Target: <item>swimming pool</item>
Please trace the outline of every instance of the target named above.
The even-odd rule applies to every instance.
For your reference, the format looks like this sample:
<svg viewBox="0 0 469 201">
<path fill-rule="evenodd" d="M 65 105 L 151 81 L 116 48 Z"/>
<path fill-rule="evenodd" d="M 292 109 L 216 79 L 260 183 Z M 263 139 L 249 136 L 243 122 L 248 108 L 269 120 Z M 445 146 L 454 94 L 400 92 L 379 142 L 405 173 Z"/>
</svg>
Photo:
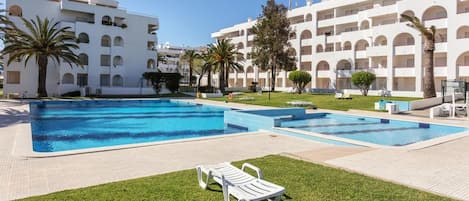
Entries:
<svg viewBox="0 0 469 201">
<path fill-rule="evenodd" d="M 231 125 L 224 125 L 224 111 L 230 110 L 229 108 L 215 107 L 191 103 L 166 100 L 109 101 L 104 101 L 64 101 L 34 102 L 30 104 L 33 147 L 34 152 L 55 152 L 133 144 L 174 140 L 203 137 L 246 132 L 247 128 Z"/>
<path fill-rule="evenodd" d="M 464 132 L 469 131 L 467 128 L 430 124 L 402 121 L 363 117 L 357 116 L 326 113 L 319 113 L 311 115 L 306 119 L 291 120 L 282 122 L 280 127 L 295 129 L 343 138 L 359 141 L 388 146 L 403 146 L 412 144 L 423 141 Z"/>
</svg>

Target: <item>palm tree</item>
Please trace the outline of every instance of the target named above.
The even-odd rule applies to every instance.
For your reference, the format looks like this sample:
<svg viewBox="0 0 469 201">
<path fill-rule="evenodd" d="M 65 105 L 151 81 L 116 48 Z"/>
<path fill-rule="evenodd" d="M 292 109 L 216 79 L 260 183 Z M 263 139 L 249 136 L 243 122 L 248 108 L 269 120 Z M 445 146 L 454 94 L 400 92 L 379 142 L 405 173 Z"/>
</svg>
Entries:
<svg viewBox="0 0 469 201">
<path fill-rule="evenodd" d="M 401 17 L 410 22 L 409 26 L 419 31 L 422 35 L 424 39 L 423 58 L 423 66 L 425 74 L 424 79 L 424 98 L 431 98 L 436 97 L 435 83 L 434 78 L 434 54 L 435 48 L 436 28 L 435 26 L 425 27 L 424 23 L 417 17 L 405 14 L 401 14 Z"/>
<path fill-rule="evenodd" d="M 24 59 L 24 64 L 26 65 L 30 59 L 35 59 L 38 66 L 38 87 L 37 91 L 38 97 L 47 97 L 46 82 L 48 64 L 50 59 L 60 65 L 62 61 L 68 63 L 72 68 L 74 64 L 79 64 L 81 66 L 79 57 L 72 51 L 79 48 L 76 42 L 76 38 L 73 33 L 69 31 L 70 27 L 59 28 L 59 22 L 54 23 L 46 18 L 43 20 L 36 16 L 36 21 L 22 18 L 22 20 L 27 30 L 22 30 L 6 18 L 1 23 L 5 26 L 0 27 L 0 31 L 5 32 L 5 47 L 0 54 L 8 56 L 7 66 L 19 59 Z"/>
<path fill-rule="evenodd" d="M 207 82 L 208 88 L 212 88 L 211 82 L 212 80 L 212 74 L 214 66 L 215 66 L 213 60 L 212 53 L 212 49 L 207 49 L 207 52 L 206 52 L 201 55 L 201 59 L 202 59 L 204 63 L 201 68 L 201 71 L 199 77 L 198 84 L 198 88 L 200 88 L 200 84 L 203 77 L 207 72 Z"/>
<path fill-rule="evenodd" d="M 200 58 L 200 55 L 194 50 L 186 50 L 184 53 L 184 55 L 182 55 L 181 60 L 187 62 L 189 65 L 189 86 L 192 87 L 192 83 L 193 69 L 193 64 L 196 59 Z"/>
<path fill-rule="evenodd" d="M 211 53 L 213 61 L 213 64 L 219 66 L 219 89 L 223 92 L 225 91 L 225 87 L 228 86 L 229 73 L 229 69 L 242 70 L 243 68 L 236 60 L 236 56 L 240 54 L 236 49 L 234 45 L 229 42 L 231 41 L 224 39 L 220 39 L 214 44 L 209 45 L 209 49 L 211 49 Z"/>
</svg>

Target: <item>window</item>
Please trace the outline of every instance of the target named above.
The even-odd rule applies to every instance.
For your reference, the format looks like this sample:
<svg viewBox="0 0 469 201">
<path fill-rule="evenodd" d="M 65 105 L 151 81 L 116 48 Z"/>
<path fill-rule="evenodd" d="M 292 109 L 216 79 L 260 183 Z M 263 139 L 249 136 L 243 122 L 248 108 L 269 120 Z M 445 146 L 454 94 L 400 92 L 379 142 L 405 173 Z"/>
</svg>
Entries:
<svg viewBox="0 0 469 201">
<path fill-rule="evenodd" d="M 110 85 L 110 75 L 108 74 L 101 74 L 100 77 L 100 86 L 103 87 L 109 87 Z"/>
<path fill-rule="evenodd" d="M 10 7 L 8 11 L 9 11 L 9 15 L 12 16 L 20 17 L 24 16 L 22 14 L 22 8 L 16 5 L 14 5 Z"/>
<path fill-rule="evenodd" d="M 112 23 L 112 18 L 109 16 L 103 16 L 102 19 L 102 24 L 105 25 L 110 26 L 114 23 Z"/>
<path fill-rule="evenodd" d="M 153 59 L 149 59 L 147 62 L 147 68 L 150 69 L 154 69 L 155 67 L 155 61 Z"/>
<path fill-rule="evenodd" d="M 414 64 L 414 60 L 412 57 L 411 59 L 407 59 L 407 67 L 414 67 L 415 65 Z"/>
<path fill-rule="evenodd" d="M 84 43 L 88 44 L 90 42 L 89 37 L 89 35 L 85 33 L 80 33 L 78 37 L 80 43 Z"/>
<path fill-rule="evenodd" d="M 123 87 L 123 80 L 122 76 L 119 75 L 115 75 L 112 80 L 112 86 L 117 87 Z"/>
<path fill-rule="evenodd" d="M 77 85 L 81 87 L 84 87 L 88 85 L 88 74 L 77 74 Z"/>
<path fill-rule="evenodd" d="M 119 66 L 123 66 L 123 64 L 124 62 L 122 57 L 120 56 L 115 56 L 113 60 L 113 65 L 114 67 Z"/>
<path fill-rule="evenodd" d="M 123 47 L 124 45 L 124 41 L 122 37 L 118 36 L 116 38 L 115 36 L 114 42 L 114 46 L 116 46 Z"/>
<path fill-rule="evenodd" d="M 20 72 L 18 71 L 7 71 L 7 79 L 6 83 L 9 84 L 20 84 Z"/>
<path fill-rule="evenodd" d="M 101 55 L 101 66 L 107 66 L 105 67 L 111 66 L 111 56 L 109 55 Z"/>
<path fill-rule="evenodd" d="M 79 59 L 81 64 L 85 66 L 87 66 L 89 63 L 89 59 L 87 54 L 82 53 L 82 54 L 79 55 Z"/>
<path fill-rule="evenodd" d="M 62 84 L 74 84 L 74 76 L 72 74 L 68 73 L 66 73 L 65 75 L 64 73 L 62 80 Z"/>
<path fill-rule="evenodd" d="M 110 36 L 106 35 L 104 35 L 101 40 L 101 46 L 104 47 L 111 47 L 111 40 Z"/>
</svg>

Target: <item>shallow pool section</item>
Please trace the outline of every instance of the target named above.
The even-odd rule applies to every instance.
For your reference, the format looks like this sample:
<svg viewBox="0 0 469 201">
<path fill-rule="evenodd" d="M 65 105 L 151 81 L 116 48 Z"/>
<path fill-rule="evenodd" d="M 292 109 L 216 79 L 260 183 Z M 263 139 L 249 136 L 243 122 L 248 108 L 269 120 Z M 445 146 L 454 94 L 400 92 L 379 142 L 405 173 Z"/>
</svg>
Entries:
<svg viewBox="0 0 469 201">
<path fill-rule="evenodd" d="M 419 142 L 450 135 L 469 131 L 467 128 L 447 126 L 412 122 L 401 121 L 373 118 L 347 115 L 324 113 L 311 115 L 306 119 L 289 120 L 281 122 L 281 127 L 295 129 L 343 138 L 359 141 L 388 146 L 404 146 Z"/>
<path fill-rule="evenodd" d="M 183 102 L 164 100 L 133 100 L 131 101 L 63 101 L 35 102 L 31 103 L 31 120 L 33 147 L 34 152 L 55 152 L 133 144 L 185 139 L 246 132 L 247 128 L 234 125 L 228 125 L 224 123 L 224 111 L 231 110 L 228 108 L 214 107 Z"/>
</svg>

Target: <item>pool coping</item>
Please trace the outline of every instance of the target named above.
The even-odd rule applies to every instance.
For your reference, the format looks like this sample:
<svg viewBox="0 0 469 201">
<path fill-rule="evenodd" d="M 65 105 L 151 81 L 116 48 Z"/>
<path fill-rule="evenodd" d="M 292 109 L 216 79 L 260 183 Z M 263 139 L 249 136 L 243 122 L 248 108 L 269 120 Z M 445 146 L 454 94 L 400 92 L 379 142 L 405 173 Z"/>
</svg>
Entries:
<svg viewBox="0 0 469 201">
<path fill-rule="evenodd" d="M 383 145 L 355 140 L 333 136 L 317 133 L 318 132 L 305 131 L 298 129 L 276 127 L 273 129 L 283 130 L 300 134 L 312 136 L 335 141 L 343 142 L 355 145 L 363 146 L 373 148 L 385 148 L 389 149 L 412 150 L 416 150 L 423 149 L 435 146 L 457 140 L 462 138 L 469 137 L 469 130 L 467 131 L 451 134 L 423 141 L 413 143 L 408 145 L 402 146 L 393 146 Z M 423 122 L 415 120 L 402 119 L 389 117 L 380 117 L 374 116 L 367 114 L 357 114 L 346 112 L 336 111 L 332 111 L 328 110 L 311 112 L 311 110 L 307 110 L 307 114 L 322 113 L 328 113 L 346 115 L 352 116 L 372 118 L 383 119 L 416 123 L 423 123 Z M 469 129 L 469 125 L 459 125 L 459 126 L 437 122 L 429 122 L 428 124 L 453 127 L 459 127 Z"/>
<path fill-rule="evenodd" d="M 53 152 L 37 152 L 33 150 L 33 146 L 31 122 L 27 123 L 16 125 L 16 134 L 12 151 L 12 155 L 19 157 L 30 158 L 44 158 L 68 156 L 74 155 L 95 153 L 119 150 L 130 149 L 154 146 L 198 141 L 207 140 L 219 139 L 223 138 L 257 134 L 263 131 L 259 131 L 245 132 L 229 134 L 220 134 L 203 137 L 185 138 L 181 139 L 151 142 L 130 144 L 110 146 L 82 149 Z M 148 100 L 146 101 L 166 100 L 173 102 L 189 104 L 200 104 L 194 101 L 178 99 L 157 98 L 153 99 L 121 99 L 117 100 L 113 99 L 85 100 L 41 100 L 28 102 L 28 104 L 35 102 L 58 102 L 62 101 L 66 102 L 83 101 L 129 101 Z M 202 104 L 213 107 L 229 109 L 231 108 L 218 105 Z M 29 105 L 28 109 L 29 114 L 31 109 Z"/>
<path fill-rule="evenodd" d="M 250 132 L 246 132 L 231 134 L 221 134 L 212 136 L 191 138 L 153 142 L 142 143 L 121 145 L 101 147 L 95 148 L 81 149 L 65 151 L 53 152 L 37 152 L 33 150 L 32 133 L 30 123 L 17 125 L 16 131 L 16 135 L 12 152 L 12 155 L 19 157 L 30 158 L 46 158 L 67 156 L 85 154 L 104 152 L 119 150 L 139 148 L 155 146 L 199 141 L 219 139 L 231 137 L 235 137 L 249 135 L 255 135 L 263 132 L 260 131 Z"/>
</svg>

